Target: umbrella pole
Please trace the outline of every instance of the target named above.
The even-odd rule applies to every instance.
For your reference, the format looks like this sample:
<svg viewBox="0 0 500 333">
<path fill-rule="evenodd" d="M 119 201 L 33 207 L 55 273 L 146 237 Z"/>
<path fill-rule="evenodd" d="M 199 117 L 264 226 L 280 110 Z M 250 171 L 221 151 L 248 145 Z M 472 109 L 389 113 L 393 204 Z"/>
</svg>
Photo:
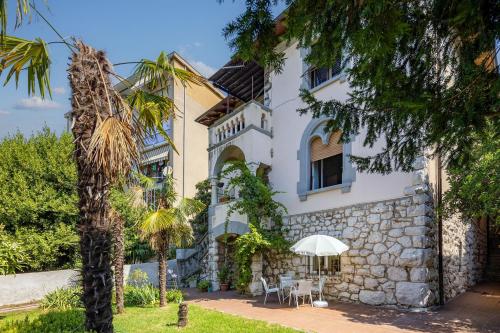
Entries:
<svg viewBox="0 0 500 333">
<path fill-rule="evenodd" d="M 322 291 L 321 278 L 320 273 L 321 269 L 320 264 L 320 256 L 317 256 L 318 260 L 318 273 L 319 281 L 318 281 L 320 301 L 322 301 Z"/>
</svg>

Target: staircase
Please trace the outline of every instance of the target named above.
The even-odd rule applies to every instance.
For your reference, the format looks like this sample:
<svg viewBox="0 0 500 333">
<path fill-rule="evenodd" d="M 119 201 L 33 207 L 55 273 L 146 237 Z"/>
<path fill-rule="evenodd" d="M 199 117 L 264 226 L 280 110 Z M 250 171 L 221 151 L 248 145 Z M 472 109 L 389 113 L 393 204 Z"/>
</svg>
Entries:
<svg viewBox="0 0 500 333">
<path fill-rule="evenodd" d="M 190 254 L 183 258 L 177 258 L 177 264 L 180 284 L 184 287 L 188 287 L 190 278 L 194 278 L 198 281 L 204 278 L 203 275 L 206 271 L 208 258 L 208 238 L 206 233 L 199 239 L 192 250 Z"/>
</svg>

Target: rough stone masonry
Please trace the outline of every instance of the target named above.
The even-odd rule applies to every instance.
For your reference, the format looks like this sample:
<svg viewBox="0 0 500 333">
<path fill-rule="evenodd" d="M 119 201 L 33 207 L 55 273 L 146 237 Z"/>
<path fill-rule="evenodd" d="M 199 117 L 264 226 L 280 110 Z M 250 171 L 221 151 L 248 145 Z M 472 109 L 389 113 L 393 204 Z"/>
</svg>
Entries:
<svg viewBox="0 0 500 333">
<path fill-rule="evenodd" d="M 360 302 L 372 305 L 392 305 L 400 307 L 427 307 L 433 304 L 437 298 L 437 277 L 436 234 L 432 202 L 426 177 L 424 160 L 417 163 L 412 186 L 406 188 L 404 197 L 391 200 L 368 203 L 286 217 L 283 228 L 287 231 L 286 237 L 292 242 L 317 233 L 329 235 L 340 239 L 350 247 L 349 251 L 341 256 L 341 272 L 337 275 L 328 277 L 324 291 L 326 298 L 335 298 L 345 301 Z M 282 257 L 264 263 L 264 275 L 276 281 L 279 274 L 284 274 L 288 271 L 297 271 L 301 277 L 308 277 L 307 258 L 298 256 Z"/>
</svg>

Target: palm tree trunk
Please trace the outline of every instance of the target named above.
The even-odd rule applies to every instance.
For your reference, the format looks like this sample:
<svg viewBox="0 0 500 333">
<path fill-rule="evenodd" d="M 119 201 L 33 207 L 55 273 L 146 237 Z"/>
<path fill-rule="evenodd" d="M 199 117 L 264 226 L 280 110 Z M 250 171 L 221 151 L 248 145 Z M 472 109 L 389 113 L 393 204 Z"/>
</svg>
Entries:
<svg viewBox="0 0 500 333">
<path fill-rule="evenodd" d="M 167 250 L 163 249 L 158 252 L 159 274 L 159 283 L 160 303 L 160 307 L 164 307 L 166 304 L 166 298 L 167 280 L 166 282 L 167 276 L 167 270 L 166 255 L 166 251 Z"/>
<path fill-rule="evenodd" d="M 113 283 L 111 265 L 112 236 L 110 231 L 108 198 L 110 181 L 103 170 L 92 163 L 88 153 L 90 142 L 99 118 L 103 118 L 108 110 L 106 98 L 107 91 L 111 86 L 108 75 L 102 76 L 101 69 L 106 73 L 111 67 L 103 52 L 98 52 L 80 42 L 77 42 L 78 51 L 73 54 L 68 72 L 72 91 L 72 112 L 73 122 L 72 131 L 75 138 L 75 150 L 74 157 L 76 161 L 78 174 L 79 216 L 79 224 L 80 244 L 82 263 L 83 302 L 85 306 L 85 329 L 103 333 L 113 332 L 112 319 L 112 291 Z"/>
<path fill-rule="evenodd" d="M 124 256 L 124 222 L 121 216 L 114 212 L 113 217 L 114 248 L 114 260 L 115 282 L 115 289 L 117 312 L 122 314 L 124 311 Z"/>
</svg>

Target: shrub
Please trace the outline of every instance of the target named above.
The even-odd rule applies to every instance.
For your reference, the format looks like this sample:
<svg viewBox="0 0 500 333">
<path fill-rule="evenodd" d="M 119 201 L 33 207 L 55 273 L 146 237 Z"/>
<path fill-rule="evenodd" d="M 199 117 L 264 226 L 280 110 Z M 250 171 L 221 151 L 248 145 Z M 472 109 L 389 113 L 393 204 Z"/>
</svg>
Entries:
<svg viewBox="0 0 500 333">
<path fill-rule="evenodd" d="M 42 271 L 66 268 L 74 268 L 79 258 L 79 238 L 75 227 L 66 225 L 62 223 L 41 232 L 35 229 L 29 228 L 21 228 L 17 229 L 14 238 L 21 246 L 27 254 L 29 258 L 27 266 L 23 271 Z"/>
<path fill-rule="evenodd" d="M 54 309 L 65 310 L 83 307 L 83 304 L 81 299 L 82 295 L 82 291 L 81 287 L 72 287 L 68 288 L 60 288 L 53 291 L 48 294 L 42 299 L 41 304 L 42 309 Z"/>
<path fill-rule="evenodd" d="M 203 280 L 199 282 L 198 283 L 197 288 L 202 291 L 207 291 L 210 286 L 211 286 L 211 282 L 207 280 Z"/>
<path fill-rule="evenodd" d="M 138 306 L 142 307 L 156 305 L 159 301 L 159 290 L 151 285 L 135 286 L 131 285 L 127 285 L 124 289 L 124 302 L 125 306 Z"/>
<path fill-rule="evenodd" d="M 184 296 L 181 290 L 175 289 L 169 289 L 168 291 L 167 289 L 166 298 L 168 303 L 181 303 L 183 300 Z"/>
<path fill-rule="evenodd" d="M 25 319 L 20 320 L 8 321 L 1 327 L 3 333 L 31 333 L 36 332 L 43 333 L 62 332 L 85 333 L 84 324 L 85 318 L 82 309 L 71 309 L 73 310 L 59 311 L 53 311 L 43 314 L 30 321 L 27 315 Z"/>
<path fill-rule="evenodd" d="M 0 223 L 0 275 L 13 274 L 22 270 L 27 264 L 28 258 L 24 250 L 19 243 L 15 241 L 4 231 L 4 227 Z"/>
<path fill-rule="evenodd" d="M 131 286 L 137 287 L 141 287 L 145 286 L 149 284 L 149 278 L 147 273 L 139 269 L 136 269 L 130 273 L 127 280 L 127 284 Z"/>
</svg>

